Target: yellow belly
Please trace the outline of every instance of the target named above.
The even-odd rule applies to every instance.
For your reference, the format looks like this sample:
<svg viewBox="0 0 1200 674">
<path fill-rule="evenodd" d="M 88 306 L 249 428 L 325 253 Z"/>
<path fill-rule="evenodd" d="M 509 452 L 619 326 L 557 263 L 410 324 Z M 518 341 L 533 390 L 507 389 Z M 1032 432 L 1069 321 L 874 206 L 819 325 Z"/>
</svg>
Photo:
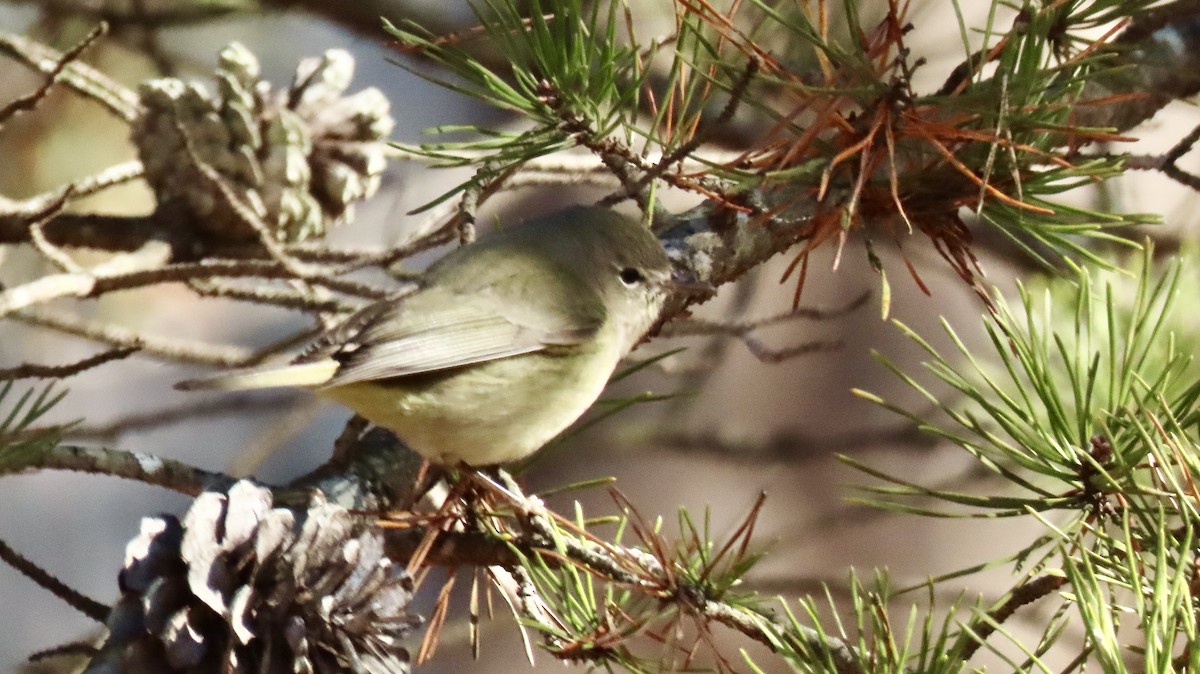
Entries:
<svg viewBox="0 0 1200 674">
<path fill-rule="evenodd" d="M 318 390 L 318 394 L 347 406 L 375 424 L 392 430 L 411 448 L 435 462 L 446 464 L 490 465 L 510 462 L 529 456 L 580 417 L 599 396 L 619 359 L 615 348 L 599 352 L 579 351 L 557 354 L 543 352 L 512 357 L 440 372 L 355 384 Z"/>
</svg>

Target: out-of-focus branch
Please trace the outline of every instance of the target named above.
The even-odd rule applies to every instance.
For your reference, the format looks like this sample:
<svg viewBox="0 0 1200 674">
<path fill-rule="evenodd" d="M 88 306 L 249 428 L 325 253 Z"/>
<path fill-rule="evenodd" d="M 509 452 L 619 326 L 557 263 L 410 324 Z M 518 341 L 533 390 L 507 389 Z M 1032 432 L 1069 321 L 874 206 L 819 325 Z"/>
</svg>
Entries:
<svg viewBox="0 0 1200 674">
<path fill-rule="evenodd" d="M 775 363 L 820 351 L 835 350 L 841 346 L 841 342 L 805 342 L 782 348 L 770 348 L 752 333 L 762 328 L 800 319 L 824 320 L 843 315 L 862 306 L 870 296 L 869 292 L 862 294 L 845 307 L 834 310 L 824 310 L 816 308 L 798 308 L 791 312 L 752 321 L 717 321 L 690 317 L 669 323 L 661 334 L 668 337 L 692 336 L 696 335 L 727 336 L 740 340 L 752 354 L 762 362 Z"/>
<path fill-rule="evenodd" d="M 135 94 L 103 73 L 77 60 L 65 60 L 63 54 L 37 42 L 14 34 L 0 31 L 0 52 L 46 75 L 51 75 L 82 96 L 93 99 L 125 122 L 132 122 L 143 110 Z"/>
<path fill-rule="evenodd" d="M 110 607 L 83 594 L 67 585 L 33 562 L 17 552 L 0 539 L 0 560 L 64 601 L 74 609 L 98 622 L 102 622 L 109 611 Z"/>
<path fill-rule="evenodd" d="M 22 310 L 10 314 L 8 318 L 30 325 L 44 328 L 121 348 L 135 348 L 144 354 L 171 361 L 225 367 L 244 367 L 255 363 L 274 352 L 270 348 L 258 351 L 243 347 L 214 345 L 192 340 L 145 334 L 140 331 L 113 324 L 87 320 L 65 311 L 40 308 Z"/>
<path fill-rule="evenodd" d="M 69 377 L 111 361 L 123 359 L 137 352 L 138 346 L 127 346 L 108 350 L 69 364 L 59 365 L 23 364 L 15 367 L 0 369 L 0 380 L 7 379 L 30 378 L 49 378 L 60 379 Z"/>
<path fill-rule="evenodd" d="M 1104 73 L 1088 80 L 1080 96 L 1084 104 L 1076 109 L 1073 121 L 1082 126 L 1115 128 L 1119 132 L 1130 129 L 1153 116 L 1170 102 L 1185 99 L 1200 91 L 1200 51 L 1196 48 L 1200 38 L 1200 4 L 1197 0 L 1177 0 L 1138 12 L 1128 26 L 1112 43 L 1115 52 Z"/>
<path fill-rule="evenodd" d="M 8 0 L 9 4 L 35 5 L 51 14 L 72 15 L 96 21 L 152 28 L 175 26 L 189 26 L 211 20 L 220 19 L 236 13 L 243 13 L 255 10 L 258 4 L 250 0 L 205 0 L 201 2 L 156 2 L 153 8 L 132 7 L 125 3 L 92 2 L 85 0 Z"/>
<path fill-rule="evenodd" d="M 107 30 L 107 24 L 101 23 L 94 28 L 87 36 L 74 47 L 63 54 L 55 65 L 50 71 L 45 73 L 44 83 L 34 91 L 27 95 L 19 97 L 0 108 L 0 125 L 16 114 L 33 110 L 39 102 L 47 96 L 59 77 L 68 66 L 79 59 L 84 51 L 98 40 Z"/>
<path fill-rule="evenodd" d="M 235 480 L 227 475 L 204 470 L 177 461 L 137 452 L 130 452 L 98 447 L 84 447 L 65 444 L 60 444 L 46 452 L 37 452 L 36 463 L 26 466 L 9 464 L 4 467 L 9 472 L 19 472 L 26 469 L 75 471 L 124 478 L 158 486 L 187 495 L 196 496 L 206 489 L 226 486 Z"/>
<path fill-rule="evenodd" d="M 279 10 L 304 10 L 369 38 L 380 39 L 384 36 L 382 29 L 382 18 L 397 23 L 409 21 L 417 23 L 437 33 L 456 30 L 461 27 L 455 20 L 455 14 L 439 3 L 410 2 L 406 0 L 362 0 L 358 2 L 332 3 L 319 0 L 262 0 L 262 6 Z"/>
<path fill-rule="evenodd" d="M 185 421 L 230 417 L 236 414 L 248 414 L 261 411 L 268 412 L 282 407 L 287 399 L 258 397 L 226 396 L 210 400 L 168 407 L 158 407 L 125 415 L 111 421 L 97 424 L 74 424 L 57 429 L 66 440 L 77 442 L 88 442 L 111 443 L 130 433 L 167 427 Z"/>
</svg>

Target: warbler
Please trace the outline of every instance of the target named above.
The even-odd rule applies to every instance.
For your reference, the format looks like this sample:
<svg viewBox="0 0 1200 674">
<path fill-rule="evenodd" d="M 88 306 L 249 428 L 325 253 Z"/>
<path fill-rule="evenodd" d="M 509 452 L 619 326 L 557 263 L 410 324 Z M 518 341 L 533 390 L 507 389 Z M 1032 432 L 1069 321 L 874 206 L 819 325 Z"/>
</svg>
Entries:
<svg viewBox="0 0 1200 674">
<path fill-rule="evenodd" d="M 621 359 L 633 349 L 657 319 L 672 292 L 695 292 L 698 286 L 674 270 L 661 244 L 643 223 L 600 207 L 577 207 L 495 231 L 446 255 L 428 269 L 414 293 L 369 305 L 323 335 L 289 365 L 248 369 L 180 383 L 176 388 L 232 390 L 298 386 L 345 405 L 378 426 L 393 430 L 409 447 L 438 464 L 479 466 L 509 463 L 531 455 L 580 417 L 597 399 Z"/>
</svg>

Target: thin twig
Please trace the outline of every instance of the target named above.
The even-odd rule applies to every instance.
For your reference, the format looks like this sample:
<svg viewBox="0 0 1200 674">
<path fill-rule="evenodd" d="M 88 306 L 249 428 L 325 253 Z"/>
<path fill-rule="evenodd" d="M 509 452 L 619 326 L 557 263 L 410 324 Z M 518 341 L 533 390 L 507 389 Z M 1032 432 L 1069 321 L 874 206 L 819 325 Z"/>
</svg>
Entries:
<svg viewBox="0 0 1200 674">
<path fill-rule="evenodd" d="M 61 365 L 23 364 L 12 368 L 0 369 L 0 380 L 6 380 L 28 378 L 48 378 L 61 379 L 73 376 L 87 370 L 112 361 L 126 358 L 141 349 L 140 345 L 132 345 L 110 349 L 69 364 Z"/>
<path fill-rule="evenodd" d="M 100 425 L 73 425 L 57 429 L 63 437 L 74 441 L 113 442 L 130 433 L 160 428 L 181 422 L 216 417 L 227 417 L 235 413 L 244 414 L 260 411 L 270 411 L 280 407 L 286 402 L 279 397 L 245 396 L 226 396 L 219 398 L 213 398 L 174 407 L 159 408 L 128 415 Z M 50 429 L 38 428 L 29 431 L 42 431 Z"/>
<path fill-rule="evenodd" d="M 251 260 L 207 260 L 200 262 L 179 263 L 160 267 L 156 261 L 149 263 L 150 267 L 115 273 L 101 273 L 96 270 L 54 274 L 0 292 L 0 316 L 60 298 L 91 298 L 115 291 L 158 285 L 169 282 L 185 282 L 196 279 L 247 277 L 286 280 L 294 279 L 292 271 L 277 261 Z M 376 288 L 343 279 L 316 276 L 306 278 L 308 282 L 340 292 L 373 300 L 385 299 L 394 295 L 398 290 Z"/>
<path fill-rule="evenodd" d="M 58 58 L 55 64 L 45 75 L 43 84 L 29 94 L 19 97 L 0 109 L 0 124 L 16 114 L 33 110 L 50 92 L 65 68 L 70 64 L 80 59 L 83 52 L 108 31 L 108 23 L 100 22 L 77 44 Z"/>
<path fill-rule="evenodd" d="M 759 361 L 766 364 L 776 364 L 799 357 L 815 353 L 840 350 L 844 345 L 841 340 L 804 342 L 781 348 L 773 348 L 768 346 L 760 340 L 750 335 L 741 335 L 740 339 L 751 354 Z"/>
<path fill-rule="evenodd" d="M 192 28 L 235 15 L 244 15 L 261 10 L 240 0 L 207 0 L 201 3 L 153 3 L 146 12 L 138 11 L 127 3 L 81 3 L 74 0 L 41 0 L 39 6 L 47 10 L 97 20 L 103 20 L 115 25 L 143 28 L 168 28 L 173 27 Z"/>
<path fill-rule="evenodd" d="M 37 214 L 29 224 L 30 239 L 33 245 L 45 258 L 62 271 L 68 273 L 83 273 L 85 269 L 64 251 L 46 239 L 43 229 L 44 224 L 63 211 L 66 204 L 73 194 L 73 189 L 68 187 L 60 196 L 47 206 L 44 212 Z"/>
<path fill-rule="evenodd" d="M 136 94 L 99 71 L 79 61 L 70 61 L 56 76 L 57 80 L 80 94 L 96 101 L 127 123 L 133 122 L 141 113 L 141 105 Z M 0 31 L 0 53 L 6 54 L 44 74 L 54 73 L 62 60 L 62 54 L 42 44 L 21 36 Z"/>
<path fill-rule="evenodd" d="M 870 296 L 870 291 L 862 294 L 844 307 L 834 309 L 800 308 L 793 311 L 753 320 L 724 322 L 693 318 L 688 318 L 675 321 L 664 328 L 661 335 L 673 337 L 703 335 L 724 335 L 739 336 L 760 328 L 802 319 L 823 320 L 844 316 L 861 307 Z"/>
<path fill-rule="evenodd" d="M 227 367 L 244 367 L 253 364 L 263 356 L 263 351 L 255 351 L 242 347 L 213 345 L 202 342 L 147 335 L 125 327 L 112 324 L 84 320 L 70 313 L 41 308 L 37 310 L 27 309 L 12 313 L 8 317 L 24 323 L 50 329 L 117 347 L 138 348 L 142 353 L 170 361 Z"/>
<path fill-rule="evenodd" d="M 63 273 L 45 276 L 0 292 L 0 318 L 29 307 L 65 297 L 86 297 L 93 291 L 97 278 L 88 272 L 76 272 L 74 273 Z"/>
<path fill-rule="evenodd" d="M 825 320 L 847 314 L 862 306 L 870 296 L 870 292 L 865 292 L 844 307 L 830 310 L 810 308 L 799 308 L 792 312 L 750 321 L 724 322 L 693 318 L 688 318 L 668 323 L 663 329 L 661 334 L 672 337 L 703 335 L 716 335 L 732 337 L 742 341 L 752 355 L 762 362 L 775 363 L 808 354 L 839 349 L 842 345 L 841 341 L 824 342 L 818 341 L 802 343 L 778 349 L 770 347 L 751 334 L 757 329 L 798 319 Z"/>
<path fill-rule="evenodd" d="M 51 593 L 82 614 L 100 623 L 105 621 L 110 611 L 110 607 L 87 596 L 70 587 L 36 564 L 13 549 L 4 541 L 0 539 L 0 560 Z"/>
<path fill-rule="evenodd" d="M 103 190 L 141 177 L 144 173 L 144 168 L 140 161 L 132 160 L 108 167 L 95 174 L 79 178 L 59 188 L 22 200 L 14 200 L 0 197 L 0 216 L 8 220 L 24 221 L 37 219 L 39 215 L 52 215 L 56 218 L 63 216 L 61 208 L 54 208 L 55 204 L 68 198 L 80 198 L 94 194 Z M 80 233 L 72 232 L 80 235 L 74 243 L 76 247 L 105 247 L 94 245 L 96 240 L 93 232 Z M 71 246 L 73 241 L 54 241 L 55 246 Z M 137 222 L 137 218 L 127 218 L 131 228 L 136 228 L 132 223 Z M 115 216 L 93 216 L 98 220 Z M 129 246 L 122 246 L 119 250 L 125 250 Z"/>
<path fill-rule="evenodd" d="M 31 663 L 35 663 L 44 660 L 60 657 L 72 657 L 76 656 L 93 657 L 100 652 L 99 648 L 93 643 L 84 641 L 77 641 L 64 644 L 35 652 L 28 656 L 27 660 Z"/>
<path fill-rule="evenodd" d="M 311 312 L 328 312 L 349 313 L 361 308 L 362 304 L 352 304 L 333 298 L 316 298 L 306 294 L 283 289 L 277 289 L 261 287 L 243 287 L 212 280 L 193 280 L 188 282 L 189 287 L 202 297 L 221 298 Z"/>
<path fill-rule="evenodd" d="M 131 160 L 110 166 L 95 174 L 74 180 L 69 185 L 74 197 L 78 198 L 90 195 L 119 184 L 123 184 L 142 177 L 145 169 L 141 162 L 137 160 Z"/>
<path fill-rule="evenodd" d="M 152 15 L 146 6 L 146 0 L 132 0 L 132 18 L 142 24 L 140 28 L 140 51 L 152 60 L 159 74 L 163 76 L 174 76 L 177 70 L 176 65 L 166 52 L 160 39 L 158 27 L 150 24 L 144 20 Z M 123 28 L 130 24 L 123 24 Z"/>
<path fill-rule="evenodd" d="M 36 465 L 24 466 L 12 466 L 12 470 L 65 470 L 123 478 L 157 486 L 189 496 L 197 496 L 207 489 L 232 484 L 234 479 L 222 473 L 208 471 L 177 461 L 148 454 L 101 447 L 85 447 L 65 444 L 61 444 L 36 456 Z"/>
<path fill-rule="evenodd" d="M 973 621 L 966 632 L 973 636 L 964 646 L 958 657 L 964 662 L 970 659 L 992 633 L 1021 607 L 1032 603 L 1052 593 L 1067 584 L 1067 579 L 1064 575 L 1044 574 L 1027 581 L 1013 589 L 1006 600 L 986 614 L 986 618 Z"/>
<path fill-rule="evenodd" d="M 1198 125 L 1162 156 L 1160 171 L 1172 179 L 1194 190 L 1200 191 L 1200 178 L 1179 168 L 1177 164 L 1178 160 L 1188 153 L 1200 138 L 1200 125 Z"/>
<path fill-rule="evenodd" d="M 518 167 L 515 178 L 525 173 L 540 173 L 578 176 L 583 180 L 585 175 L 597 174 L 611 178 L 609 171 L 595 155 L 575 152 L 560 152 L 554 154 L 537 157 L 524 162 Z M 681 159 L 684 172 L 702 171 L 713 166 L 733 163 L 743 158 L 745 152 L 706 148 Z M 428 163 L 435 160 L 424 155 L 393 145 L 386 150 L 388 158 Z M 467 163 L 476 163 L 491 156 L 490 152 L 463 150 L 455 153 L 455 157 L 460 158 Z M 648 152 L 645 161 L 652 165 L 660 164 L 666 155 L 660 152 Z"/>
</svg>

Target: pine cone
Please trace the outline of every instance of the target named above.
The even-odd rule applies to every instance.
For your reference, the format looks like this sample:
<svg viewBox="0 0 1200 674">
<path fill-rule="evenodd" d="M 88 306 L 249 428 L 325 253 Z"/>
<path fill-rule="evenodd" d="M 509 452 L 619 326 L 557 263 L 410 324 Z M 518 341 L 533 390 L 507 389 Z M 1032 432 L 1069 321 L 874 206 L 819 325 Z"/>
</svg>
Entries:
<svg viewBox="0 0 1200 674">
<path fill-rule="evenodd" d="M 247 241 L 259 236 L 239 210 L 251 212 L 278 241 L 293 242 L 324 235 L 332 226 L 352 219 L 352 204 L 376 192 L 386 165 L 386 138 L 394 126 L 386 97 L 371 87 L 351 96 L 344 96 L 352 78 L 355 63 L 348 52 L 330 49 L 321 57 L 301 61 L 289 90 L 274 92 L 260 77 L 259 62 L 248 50 L 235 42 L 221 51 L 217 72 L 217 96 L 212 96 L 202 86 L 173 78 L 152 79 L 140 88 L 143 115 L 133 124 L 133 140 L 160 205 L 176 205 L 207 233 L 230 240 Z"/>
<path fill-rule="evenodd" d="M 304 514 L 272 506 L 271 491 L 242 480 L 225 492 L 206 492 L 197 498 L 182 522 L 169 515 L 144 519 L 140 534 L 128 544 L 125 563 L 119 578 L 122 595 L 106 623 L 111 635 L 87 670 L 87 674 L 138 672 L 230 672 L 268 674 L 335 673 L 402 674 L 410 671 L 409 655 L 399 641 L 421 621 L 406 611 L 413 591 L 409 575 L 383 555 L 383 537 L 372 527 L 359 532 L 358 520 L 345 509 L 328 503 L 318 494 Z"/>
</svg>

